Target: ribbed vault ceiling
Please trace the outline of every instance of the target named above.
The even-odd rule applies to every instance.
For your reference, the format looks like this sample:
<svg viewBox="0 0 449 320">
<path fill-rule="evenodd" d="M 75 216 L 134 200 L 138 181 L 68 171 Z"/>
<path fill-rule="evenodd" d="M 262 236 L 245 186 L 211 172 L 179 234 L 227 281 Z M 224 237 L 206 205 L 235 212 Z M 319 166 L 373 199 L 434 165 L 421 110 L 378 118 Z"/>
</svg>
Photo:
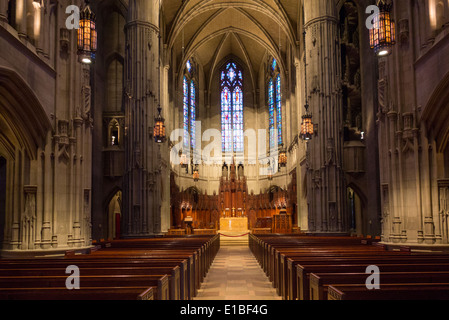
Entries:
<svg viewBox="0 0 449 320">
<path fill-rule="evenodd" d="M 296 0 L 192 0 L 162 0 L 163 13 L 167 26 L 167 36 L 165 40 L 169 50 L 175 54 L 177 62 L 176 71 L 179 72 L 188 58 L 193 57 L 203 66 L 206 77 L 209 81 L 221 61 L 228 56 L 234 56 L 246 64 L 251 73 L 253 83 L 266 54 L 274 55 L 279 61 L 282 68 L 284 64 L 285 51 L 289 44 L 295 45 L 298 37 L 297 30 L 300 13 L 300 1 Z"/>
</svg>

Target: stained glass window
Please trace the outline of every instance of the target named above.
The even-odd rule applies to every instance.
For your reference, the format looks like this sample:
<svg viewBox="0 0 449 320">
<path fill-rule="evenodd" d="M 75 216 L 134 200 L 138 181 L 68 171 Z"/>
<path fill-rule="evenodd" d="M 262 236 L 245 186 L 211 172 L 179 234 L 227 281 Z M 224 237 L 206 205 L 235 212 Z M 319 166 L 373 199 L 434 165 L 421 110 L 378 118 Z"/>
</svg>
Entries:
<svg viewBox="0 0 449 320">
<path fill-rule="evenodd" d="M 184 133 L 184 147 L 187 148 L 189 147 L 189 95 L 189 85 L 186 77 L 184 77 L 183 86 L 183 113 Z"/>
<path fill-rule="evenodd" d="M 195 84 L 193 80 L 191 81 L 190 90 L 190 132 L 191 144 L 191 148 L 194 149 L 196 148 L 196 93 Z"/>
<path fill-rule="evenodd" d="M 190 60 L 186 63 L 186 71 L 185 75 L 183 79 L 183 125 L 184 137 L 183 139 L 184 149 L 188 150 L 196 148 L 196 87 L 195 82 L 190 79 L 194 76 L 191 73 L 193 69 Z"/>
<path fill-rule="evenodd" d="M 222 149 L 224 153 L 235 152 L 244 152 L 244 130 L 243 126 L 244 122 L 243 111 L 243 73 L 234 62 L 229 62 L 221 73 L 221 104 L 222 126 Z"/>
<path fill-rule="evenodd" d="M 232 126 L 232 113 L 231 98 L 231 94 L 229 88 L 225 87 L 222 91 L 222 98 L 221 96 L 222 106 L 222 148 L 224 152 L 232 152 L 232 147 L 231 143 L 232 139 L 232 134 L 231 130 Z"/>
<path fill-rule="evenodd" d="M 276 59 L 273 59 L 272 62 L 272 70 L 275 71 L 276 69 L 277 63 Z"/>
<path fill-rule="evenodd" d="M 272 79 L 270 79 L 268 86 L 268 94 L 269 124 L 269 133 L 270 149 L 273 149 L 275 146 L 275 118 L 274 97 L 274 84 Z"/>
<path fill-rule="evenodd" d="M 277 121 L 278 139 L 278 143 L 279 145 L 283 144 L 282 129 L 282 105 L 281 84 L 281 77 L 279 73 L 276 79 L 276 117 Z"/>
<path fill-rule="evenodd" d="M 233 116 L 234 146 L 234 152 L 243 152 L 244 146 L 243 148 L 244 143 L 243 124 L 243 93 L 240 87 L 236 87 L 233 93 Z"/>
<path fill-rule="evenodd" d="M 268 81 L 268 99 L 267 103 L 268 105 L 269 127 L 269 135 L 270 149 L 273 149 L 277 146 L 283 144 L 283 134 L 282 111 L 282 98 L 281 81 L 281 77 L 277 63 L 276 59 L 272 59 L 270 66 L 270 77 Z"/>
</svg>

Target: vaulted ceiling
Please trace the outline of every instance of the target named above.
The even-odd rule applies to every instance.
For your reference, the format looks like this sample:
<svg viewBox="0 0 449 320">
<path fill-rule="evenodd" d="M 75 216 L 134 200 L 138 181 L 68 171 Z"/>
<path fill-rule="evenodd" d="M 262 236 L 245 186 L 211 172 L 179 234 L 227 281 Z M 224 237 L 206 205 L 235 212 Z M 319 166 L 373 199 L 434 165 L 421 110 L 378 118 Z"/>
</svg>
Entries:
<svg viewBox="0 0 449 320">
<path fill-rule="evenodd" d="M 298 27 L 300 16 L 300 1 L 296 0 L 166 0 L 162 1 L 163 15 L 166 25 L 166 36 L 164 40 L 170 52 L 174 54 L 178 63 L 175 67 L 178 73 L 188 59 L 193 56 L 203 67 L 206 77 L 211 77 L 221 61 L 232 54 L 246 64 L 254 81 L 265 56 L 269 54 L 277 58 L 282 68 L 284 64 L 287 48 L 291 45 L 295 46 L 298 40 Z"/>
</svg>

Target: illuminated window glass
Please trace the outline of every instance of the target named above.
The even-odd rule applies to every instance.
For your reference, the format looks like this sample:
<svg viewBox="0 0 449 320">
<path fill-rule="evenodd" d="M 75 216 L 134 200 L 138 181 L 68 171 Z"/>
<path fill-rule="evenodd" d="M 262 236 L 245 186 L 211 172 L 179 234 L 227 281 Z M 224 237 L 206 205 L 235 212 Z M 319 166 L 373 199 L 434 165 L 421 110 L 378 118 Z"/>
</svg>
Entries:
<svg viewBox="0 0 449 320">
<path fill-rule="evenodd" d="M 276 59 L 273 59 L 272 62 L 272 70 L 275 71 L 276 69 L 277 63 Z"/>
<path fill-rule="evenodd" d="M 239 153 L 244 151 L 244 127 L 243 104 L 243 73 L 234 62 L 229 62 L 221 73 L 221 99 L 222 133 L 222 149 L 224 153 L 237 152 Z"/>
<path fill-rule="evenodd" d="M 283 144 L 283 135 L 282 112 L 282 102 L 281 77 L 277 63 L 276 59 L 272 59 L 270 66 L 270 76 L 268 80 L 268 86 L 267 90 L 268 96 L 267 98 L 269 123 L 269 139 L 270 149 L 274 149 L 275 147 Z"/>
<path fill-rule="evenodd" d="M 183 80 L 183 128 L 184 134 L 183 143 L 185 151 L 192 149 L 192 150 L 196 148 L 196 117 L 197 119 L 196 108 L 197 104 L 196 99 L 196 86 L 194 80 L 192 80 L 193 76 L 194 68 L 193 69 L 190 59 L 186 64 L 186 71 Z"/>
<path fill-rule="evenodd" d="M 268 103 L 269 123 L 269 135 L 270 147 L 271 149 L 275 147 L 275 118 L 274 97 L 274 86 L 273 81 L 271 78 L 268 85 Z"/>
<path fill-rule="evenodd" d="M 278 139 L 278 143 L 279 145 L 283 144 L 282 129 L 282 105 L 281 84 L 281 77 L 279 74 L 276 79 L 276 117 L 277 121 Z"/>
<path fill-rule="evenodd" d="M 190 130 L 191 144 L 191 148 L 194 149 L 196 148 L 196 93 L 195 84 L 193 80 L 191 81 L 190 90 L 190 94 L 191 92 L 190 99 Z"/>
<path fill-rule="evenodd" d="M 184 147 L 187 148 L 189 147 L 189 85 L 186 77 L 184 77 L 183 86 L 183 113 L 184 133 Z"/>
</svg>

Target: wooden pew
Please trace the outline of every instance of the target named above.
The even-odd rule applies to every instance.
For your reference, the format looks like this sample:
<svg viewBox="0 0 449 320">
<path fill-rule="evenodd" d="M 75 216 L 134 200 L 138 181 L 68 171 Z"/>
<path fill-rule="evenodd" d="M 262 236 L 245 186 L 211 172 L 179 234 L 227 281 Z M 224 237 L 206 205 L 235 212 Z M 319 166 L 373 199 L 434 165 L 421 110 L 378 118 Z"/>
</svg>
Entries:
<svg viewBox="0 0 449 320">
<path fill-rule="evenodd" d="M 409 263 L 410 264 L 420 264 L 431 262 L 435 264 L 449 263 L 449 255 L 423 254 L 415 254 L 408 251 L 400 252 L 386 251 L 384 246 L 377 245 L 377 239 L 358 237 L 312 237 L 294 236 L 284 237 L 276 235 L 256 236 L 252 235 L 250 239 L 250 248 L 277 290 L 278 294 L 282 295 L 284 299 L 308 299 L 309 291 L 308 271 L 300 271 L 296 276 L 297 270 L 296 265 L 350 265 L 359 264 L 364 265 L 363 274 L 368 265 Z"/>
<path fill-rule="evenodd" d="M 80 270 L 80 274 L 81 286 L 92 287 L 134 287 L 138 286 L 153 287 L 154 299 L 161 300 L 169 300 L 170 296 L 169 289 L 169 277 L 165 274 L 153 274 L 149 275 L 148 272 L 140 273 L 141 269 L 136 270 L 132 273 L 124 273 L 122 268 L 109 269 L 95 268 L 85 268 Z M 50 287 L 65 287 L 65 282 L 68 276 L 65 274 L 65 270 L 55 268 L 43 269 L 34 268 L 32 269 L 4 269 L 0 270 L 0 288 L 17 288 Z M 140 275 L 140 284 L 136 279 Z"/>
<path fill-rule="evenodd" d="M 100 286 L 107 276 L 109 280 L 108 287 L 116 283 L 115 287 L 131 286 L 136 284 L 136 277 L 145 277 L 148 282 L 152 276 L 154 281 L 159 280 L 158 285 L 152 289 L 153 294 L 159 294 L 159 298 L 168 299 L 191 299 L 196 295 L 200 284 L 219 249 L 219 236 L 205 236 L 177 237 L 146 239 L 137 239 L 101 242 L 90 254 L 82 255 L 67 255 L 65 259 L 55 259 L 45 258 L 28 260 L 0 260 L 0 273 L 7 277 L 11 280 L 5 280 L 5 285 L 10 287 L 19 282 L 24 283 L 19 277 L 34 277 L 33 282 L 35 286 L 39 286 L 39 281 L 43 281 L 48 285 L 55 284 L 44 277 L 55 277 L 54 272 L 58 272 L 59 280 L 66 279 L 65 268 L 69 265 L 75 265 L 79 267 L 83 282 L 87 282 L 90 287 Z M 35 277 L 43 277 L 44 280 L 40 280 Z"/>
<path fill-rule="evenodd" d="M 449 263 L 449 256 L 445 255 L 430 255 L 426 254 L 420 255 L 399 255 L 384 253 L 376 255 L 361 255 L 333 257 L 332 256 L 302 257 L 291 257 L 287 258 L 288 263 L 286 281 L 286 287 L 283 292 L 287 299 L 291 299 L 293 300 L 299 298 L 298 291 L 295 292 L 295 285 L 305 292 L 303 298 L 307 300 L 309 290 L 308 285 L 308 274 L 304 273 L 305 280 L 298 283 L 298 279 L 303 275 L 301 274 L 295 274 L 299 269 L 294 267 L 299 264 L 304 265 L 323 265 L 356 264 L 361 264 L 365 265 L 365 269 L 369 265 L 375 265 L 388 263 L 392 264 L 397 263 L 403 263 L 407 262 L 413 264 L 420 264 L 432 262 L 437 263 Z M 305 288 L 301 287 L 300 283 L 302 283 Z"/>
<path fill-rule="evenodd" d="M 107 270 L 110 268 L 137 267 L 145 267 L 148 274 L 167 274 L 169 277 L 169 287 L 170 285 L 169 296 L 169 300 L 181 300 L 184 288 L 183 288 L 185 276 L 182 275 L 180 266 L 173 263 L 169 263 L 162 261 L 156 261 L 152 262 L 144 261 L 139 262 L 134 260 L 127 262 L 105 261 L 101 260 L 97 261 L 71 260 L 56 260 L 50 261 L 46 260 L 14 261 L 9 261 L 5 262 L 0 260 L 0 274 L 2 269 L 22 270 L 20 269 L 30 270 L 51 269 L 58 268 L 60 276 L 63 273 L 64 269 L 71 265 L 75 265 L 82 270 L 81 275 L 84 275 L 84 268 L 98 268 L 102 270 Z M 9 270 L 6 272 L 16 273 Z M 33 271 L 30 272 L 32 275 Z"/>
<path fill-rule="evenodd" d="M 191 254 L 167 253 L 157 254 L 153 252 L 153 254 L 147 254 L 141 250 L 140 251 L 132 250 L 123 250 L 121 251 L 112 251 L 102 252 L 94 256 L 89 255 L 84 258 L 89 259 L 93 259 L 97 258 L 119 260 L 125 259 L 126 260 L 135 260 L 144 259 L 150 261 L 155 259 L 160 260 L 166 259 L 171 260 L 175 258 L 180 259 L 187 260 L 187 266 L 185 276 L 187 286 L 185 287 L 187 292 L 188 300 L 191 300 L 197 293 L 199 285 L 199 273 L 198 260 L 196 254 Z"/>
<path fill-rule="evenodd" d="M 343 264 L 335 265 L 331 264 L 323 265 L 302 265 L 298 264 L 296 267 L 296 280 L 294 284 L 296 293 L 294 295 L 297 300 L 310 300 L 309 293 L 310 274 L 315 273 L 365 273 L 368 264 Z M 442 272 L 449 271 L 449 263 L 424 263 L 426 262 L 412 264 L 404 263 L 392 263 L 384 262 L 384 263 L 375 264 L 380 268 L 381 272 Z"/>
<path fill-rule="evenodd" d="M 0 288 L 0 300 L 154 300 L 153 288 L 149 288 L 140 286 L 138 287 L 129 287 L 125 288 L 117 287 L 86 287 L 79 290 L 67 290 L 67 288 L 53 288 L 49 287 L 41 288 Z"/>
<path fill-rule="evenodd" d="M 408 284 L 383 284 L 379 290 L 368 290 L 365 285 L 348 284 L 338 285 L 330 285 L 328 291 L 328 300 L 449 300 L 449 283 L 426 283 Z"/>
<path fill-rule="evenodd" d="M 334 249 L 307 251 L 302 250 L 294 251 L 279 251 L 275 253 L 274 263 L 272 272 L 273 274 L 273 283 L 276 288 L 279 295 L 283 296 L 283 298 L 288 300 L 289 287 L 292 277 L 289 273 L 292 269 L 289 267 L 289 263 L 293 264 L 308 261 L 315 261 L 319 259 L 336 260 L 334 259 L 356 258 L 365 259 L 372 258 L 376 259 L 382 257 L 393 257 L 395 260 L 399 255 L 395 252 L 390 252 L 379 250 L 373 250 L 369 247 L 364 248 L 362 247 L 350 247 L 339 250 Z"/>
<path fill-rule="evenodd" d="M 365 285 L 365 283 L 370 274 L 362 273 L 310 273 L 310 282 L 309 286 L 310 290 L 309 296 L 311 300 L 327 300 L 328 294 L 328 288 L 330 285 L 355 284 Z M 437 272 L 382 272 L 381 269 L 380 280 L 380 287 L 385 284 L 414 283 L 449 283 L 449 271 Z"/>
</svg>

